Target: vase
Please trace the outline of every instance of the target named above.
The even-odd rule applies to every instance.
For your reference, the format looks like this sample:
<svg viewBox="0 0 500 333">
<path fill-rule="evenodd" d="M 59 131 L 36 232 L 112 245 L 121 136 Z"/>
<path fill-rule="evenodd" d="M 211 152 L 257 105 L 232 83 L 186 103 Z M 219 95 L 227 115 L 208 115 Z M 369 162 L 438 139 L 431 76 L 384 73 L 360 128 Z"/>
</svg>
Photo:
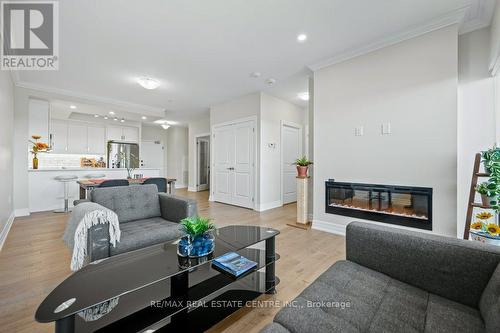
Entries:
<svg viewBox="0 0 500 333">
<path fill-rule="evenodd" d="M 307 177 L 308 167 L 309 166 L 298 166 L 297 164 L 297 170 L 299 179 L 300 178 L 305 178 Z"/>
<path fill-rule="evenodd" d="M 496 197 L 488 197 L 487 195 L 481 194 L 481 197 L 482 205 L 488 207 L 490 206 L 490 202 L 496 199 L 494 198 Z"/>
<path fill-rule="evenodd" d="M 36 154 L 35 154 L 32 161 L 32 165 L 33 169 L 38 169 L 38 163 L 39 161 Z"/>
<path fill-rule="evenodd" d="M 205 256 L 213 252 L 214 250 L 214 237 L 211 232 L 207 232 L 201 235 L 194 237 L 190 235 L 187 235 L 181 238 L 178 244 L 178 255 L 185 257 L 195 258 Z"/>
</svg>

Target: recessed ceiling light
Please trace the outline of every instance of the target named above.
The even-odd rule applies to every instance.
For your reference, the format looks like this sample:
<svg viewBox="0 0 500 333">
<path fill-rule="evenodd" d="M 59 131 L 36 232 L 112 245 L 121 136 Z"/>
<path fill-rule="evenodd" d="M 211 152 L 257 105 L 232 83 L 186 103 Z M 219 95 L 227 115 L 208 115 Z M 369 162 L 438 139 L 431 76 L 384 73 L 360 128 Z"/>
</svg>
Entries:
<svg viewBox="0 0 500 333">
<path fill-rule="evenodd" d="M 143 120 L 147 120 L 147 117 L 146 116 L 142 116 L 141 119 Z"/>
<path fill-rule="evenodd" d="M 126 122 L 125 121 L 123 118 L 119 121 L 122 123 Z"/>
<path fill-rule="evenodd" d="M 162 124 L 161 127 L 166 130 L 170 127 L 170 125 Z"/>
<path fill-rule="evenodd" d="M 304 101 L 308 101 L 309 99 L 309 93 L 307 92 L 303 92 L 298 94 L 298 98 Z"/>
<path fill-rule="evenodd" d="M 307 35 L 302 33 L 302 34 L 297 35 L 297 41 L 301 43 L 305 42 L 307 39 Z"/>
<path fill-rule="evenodd" d="M 74 105 L 70 105 L 70 109 L 75 109 L 78 108 Z"/>
<path fill-rule="evenodd" d="M 97 118 L 100 116 L 97 114 L 95 114 L 94 117 Z"/>
<path fill-rule="evenodd" d="M 144 88 L 150 90 L 158 88 L 160 86 L 160 82 L 158 80 L 151 78 L 146 77 L 142 77 L 137 80 L 137 82 Z"/>
<path fill-rule="evenodd" d="M 116 113 L 112 111 L 109 112 L 110 115 L 114 115 Z"/>
<path fill-rule="evenodd" d="M 108 118 L 108 116 L 104 116 L 104 119 L 107 120 Z"/>
<path fill-rule="evenodd" d="M 262 75 L 261 74 L 260 72 L 252 72 L 250 75 L 250 77 L 254 78 L 258 78 Z"/>
<path fill-rule="evenodd" d="M 112 120 L 117 121 L 118 121 L 118 117 L 117 119 L 116 117 Z"/>
</svg>

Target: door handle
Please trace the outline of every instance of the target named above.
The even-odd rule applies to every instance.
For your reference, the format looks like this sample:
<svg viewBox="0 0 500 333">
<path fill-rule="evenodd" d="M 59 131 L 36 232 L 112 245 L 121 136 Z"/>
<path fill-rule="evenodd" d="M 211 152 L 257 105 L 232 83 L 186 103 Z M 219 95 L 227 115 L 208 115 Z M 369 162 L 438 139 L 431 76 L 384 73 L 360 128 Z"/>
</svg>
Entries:
<svg viewBox="0 0 500 333">
<path fill-rule="evenodd" d="M 228 168 L 226 169 L 228 170 L 234 170 L 234 167 L 230 167 Z"/>
</svg>

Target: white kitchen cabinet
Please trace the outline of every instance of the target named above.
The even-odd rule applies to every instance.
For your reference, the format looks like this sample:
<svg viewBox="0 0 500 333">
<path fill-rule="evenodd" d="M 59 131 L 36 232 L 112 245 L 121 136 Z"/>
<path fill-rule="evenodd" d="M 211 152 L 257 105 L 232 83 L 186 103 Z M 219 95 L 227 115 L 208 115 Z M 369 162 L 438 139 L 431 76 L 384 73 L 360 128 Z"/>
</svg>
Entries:
<svg viewBox="0 0 500 333">
<path fill-rule="evenodd" d="M 40 142 L 49 143 L 49 132 L 50 106 L 48 101 L 29 98 L 29 137 L 31 140 L 31 136 L 35 135 L 42 136 L 39 140 Z"/>
<path fill-rule="evenodd" d="M 87 151 L 92 154 L 99 155 L 105 155 L 106 149 L 106 132 L 104 127 L 100 127 L 89 125 L 87 128 L 88 144 Z"/>
<path fill-rule="evenodd" d="M 123 127 L 123 131 L 124 141 L 131 142 L 139 142 L 139 128 L 133 127 Z"/>
<path fill-rule="evenodd" d="M 139 128 L 134 127 L 120 126 L 107 126 L 107 141 L 114 141 L 135 142 L 139 142 Z"/>
<path fill-rule="evenodd" d="M 52 153 L 67 153 L 68 143 L 68 125 L 66 121 L 56 120 L 52 120 L 51 124 L 52 144 Z"/>
<path fill-rule="evenodd" d="M 123 139 L 123 130 L 121 126 L 107 126 L 107 141 L 122 141 Z"/>
<path fill-rule="evenodd" d="M 88 147 L 87 142 L 88 144 L 87 126 L 83 124 L 73 123 L 69 123 L 68 128 L 68 153 L 76 153 L 74 154 L 87 153 L 88 151 Z"/>
</svg>

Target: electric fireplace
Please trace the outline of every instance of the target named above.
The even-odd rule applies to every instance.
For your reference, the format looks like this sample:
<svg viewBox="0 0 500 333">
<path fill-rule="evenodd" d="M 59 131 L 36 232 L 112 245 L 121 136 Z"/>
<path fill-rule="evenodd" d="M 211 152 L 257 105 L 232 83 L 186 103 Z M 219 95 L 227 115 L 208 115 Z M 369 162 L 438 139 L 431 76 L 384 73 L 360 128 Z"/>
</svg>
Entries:
<svg viewBox="0 0 500 333">
<path fill-rule="evenodd" d="M 370 220 L 428 230 L 432 230 L 432 188 L 404 186 L 337 182 L 333 180 L 329 180 L 325 182 L 326 196 L 326 213 L 353 217 L 361 219 Z"/>
</svg>

